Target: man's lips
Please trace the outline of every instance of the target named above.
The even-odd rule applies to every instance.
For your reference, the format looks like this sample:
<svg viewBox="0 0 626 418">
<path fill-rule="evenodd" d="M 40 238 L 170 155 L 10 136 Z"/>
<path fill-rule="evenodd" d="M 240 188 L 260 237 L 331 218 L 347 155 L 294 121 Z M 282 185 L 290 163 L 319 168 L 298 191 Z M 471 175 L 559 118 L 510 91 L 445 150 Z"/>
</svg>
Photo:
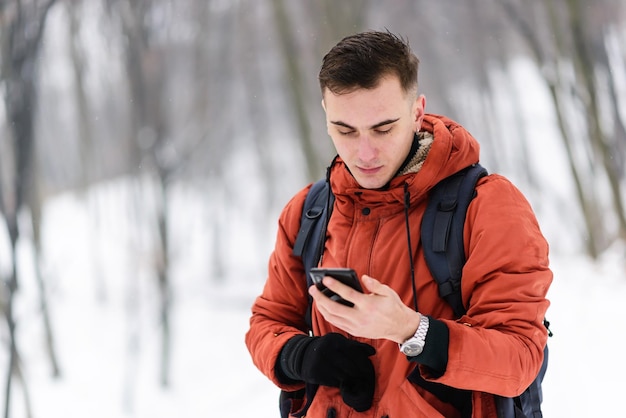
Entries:
<svg viewBox="0 0 626 418">
<path fill-rule="evenodd" d="M 369 175 L 375 174 L 379 172 L 382 168 L 382 166 L 378 166 L 380 167 L 358 167 L 359 171 L 364 174 Z"/>
</svg>

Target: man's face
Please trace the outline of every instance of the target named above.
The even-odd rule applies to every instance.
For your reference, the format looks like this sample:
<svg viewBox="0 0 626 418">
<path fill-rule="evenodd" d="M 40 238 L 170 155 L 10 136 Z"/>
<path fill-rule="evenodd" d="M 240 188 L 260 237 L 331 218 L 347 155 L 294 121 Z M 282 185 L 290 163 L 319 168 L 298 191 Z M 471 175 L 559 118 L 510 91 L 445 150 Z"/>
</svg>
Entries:
<svg viewBox="0 0 626 418">
<path fill-rule="evenodd" d="M 398 77 L 390 76 L 381 79 L 377 87 L 370 89 L 358 89 L 348 93 L 337 95 L 328 90 L 324 92 L 323 106 L 326 113 L 327 129 L 338 154 L 347 165 L 354 177 L 361 187 L 369 189 L 382 188 L 394 176 L 404 161 L 411 147 L 415 132 L 419 131 L 424 113 L 425 99 L 423 95 L 416 98 L 413 94 L 403 92 Z"/>
</svg>

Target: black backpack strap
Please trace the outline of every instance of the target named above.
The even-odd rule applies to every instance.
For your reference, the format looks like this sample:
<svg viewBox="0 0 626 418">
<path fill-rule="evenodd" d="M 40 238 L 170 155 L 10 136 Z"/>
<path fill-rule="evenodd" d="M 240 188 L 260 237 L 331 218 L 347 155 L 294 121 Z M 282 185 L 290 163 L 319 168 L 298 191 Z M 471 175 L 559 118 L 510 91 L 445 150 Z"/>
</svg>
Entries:
<svg viewBox="0 0 626 418">
<path fill-rule="evenodd" d="M 294 244 L 293 254 L 302 258 L 307 286 L 313 285 L 309 275 L 310 269 L 318 265 L 324 248 L 327 222 L 334 203 L 334 196 L 326 179 L 320 179 L 312 185 L 305 199 L 301 219 L 300 228 Z M 305 388 L 296 392 L 281 391 L 279 402 L 281 417 L 286 418 L 292 416 L 304 416 L 308 410 L 318 388 L 316 384 L 306 384 Z M 309 295 L 309 301 L 305 316 L 305 321 L 310 331 L 312 328 L 311 312 L 312 306 L 312 297 Z M 301 409 L 296 415 L 289 414 L 291 409 Z"/>
<path fill-rule="evenodd" d="M 439 294 L 453 309 L 457 317 L 462 316 L 465 312 L 461 296 L 461 273 L 465 261 L 463 237 L 464 223 L 468 206 L 475 195 L 475 186 L 479 178 L 484 176 L 488 173 L 482 166 L 476 164 L 440 181 L 429 194 L 427 208 L 424 214 L 421 227 L 421 239 L 425 259 L 430 271 L 439 287 Z M 442 400 L 452 404 L 460 412 L 462 417 L 471 417 L 472 410 L 471 391 L 457 389 L 443 385 L 425 381 L 420 375 L 417 366 L 407 379 L 421 386 Z"/>
<path fill-rule="evenodd" d="M 312 285 L 308 273 L 310 269 L 317 266 L 321 257 L 325 240 L 325 231 L 328 217 L 334 202 L 334 196 L 330 190 L 330 186 L 324 178 L 314 183 L 311 187 L 305 199 L 301 220 L 300 228 L 293 249 L 293 254 L 302 258 L 305 273 L 307 277 L 307 284 Z"/>
<path fill-rule="evenodd" d="M 476 195 L 475 187 L 479 179 L 488 173 L 480 164 L 475 164 L 439 182 L 430 193 L 428 205 L 422 222 L 421 237 L 424 254 L 428 266 L 439 287 L 439 293 L 452 307 L 457 318 L 467 312 L 462 303 L 461 290 L 461 276 L 465 261 L 463 235 L 467 209 L 471 201 Z M 495 397 L 498 418 L 542 418 L 540 406 L 543 398 L 541 384 L 547 368 L 548 360 L 548 346 L 544 350 L 544 360 L 539 373 L 535 380 L 520 396 L 513 398 Z M 544 324 L 552 336 L 548 322 L 544 320 Z"/>
<path fill-rule="evenodd" d="M 466 311 L 462 303 L 461 290 L 461 275 L 465 260 L 463 237 L 464 224 L 468 206 L 476 194 L 475 187 L 478 180 L 488 173 L 480 164 L 474 164 L 445 179 L 441 180 L 430 192 L 428 205 L 423 218 L 421 230 L 421 239 L 425 258 L 428 266 L 439 287 L 439 295 L 447 301 L 453 309 L 457 317 L 462 316 Z"/>
<path fill-rule="evenodd" d="M 309 270 L 317 265 L 320 255 L 320 247 L 318 244 L 321 238 L 322 228 L 325 223 L 329 186 L 325 179 L 321 179 L 314 183 L 311 187 L 305 199 L 301 219 L 300 228 L 293 249 L 293 254 L 302 258 L 304 269 L 307 274 Z"/>
<path fill-rule="evenodd" d="M 311 187 L 305 199 L 301 219 L 300 229 L 294 243 L 293 254 L 302 258 L 307 283 L 307 287 L 312 285 L 312 281 L 309 275 L 310 269 L 318 265 L 323 252 L 324 247 L 327 223 L 334 203 L 334 196 L 331 191 L 330 186 L 327 180 L 321 179 L 314 183 Z M 309 302 L 305 317 L 306 323 L 310 330 L 312 326 L 311 317 L 312 298 L 309 295 Z"/>
</svg>

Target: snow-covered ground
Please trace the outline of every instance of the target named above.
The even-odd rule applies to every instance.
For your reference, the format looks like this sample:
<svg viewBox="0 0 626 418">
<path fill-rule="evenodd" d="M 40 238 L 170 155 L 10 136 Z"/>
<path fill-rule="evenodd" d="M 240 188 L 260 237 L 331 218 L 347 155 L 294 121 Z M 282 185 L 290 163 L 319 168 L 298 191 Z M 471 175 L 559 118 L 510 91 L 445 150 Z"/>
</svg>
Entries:
<svg viewBox="0 0 626 418">
<path fill-rule="evenodd" d="M 66 194 L 46 205 L 44 232 L 46 257 L 43 269 L 49 281 L 50 304 L 62 377 L 52 380 L 45 352 L 35 286 L 29 261 L 28 244 L 20 247 L 20 265 L 24 273 L 16 305 L 20 348 L 35 418 L 186 417 L 225 417 L 248 416 L 273 418 L 277 416 L 277 389 L 254 368 L 244 344 L 244 335 L 247 330 L 250 304 L 263 285 L 263 267 L 253 278 L 240 274 L 222 283 L 213 283 L 197 266 L 187 260 L 177 267 L 172 321 L 173 339 L 170 387 L 164 390 L 159 384 L 159 333 L 155 287 L 145 268 L 150 252 L 135 251 L 146 246 L 130 238 L 131 222 L 123 219 L 124 205 L 108 203 L 99 228 L 95 229 L 83 201 L 75 196 Z M 622 344 L 626 321 L 621 311 L 626 295 L 625 247 L 615 246 L 597 263 L 592 263 L 584 256 L 552 256 L 555 279 L 549 295 L 552 302 L 549 314 L 555 336 L 550 340 L 550 363 L 544 390 L 545 417 L 611 417 L 620 415 L 620 400 L 626 387 L 626 364 Z M 14 384 L 11 418 L 25 418 L 23 395 L 19 384 Z M 0 376 L 5 377 L 7 333 L 2 327 L 2 350 L 0 354 Z M 6 238 L 0 235 L 0 269 L 7 269 Z M 194 245 L 201 246 L 195 234 L 186 229 L 185 234 Z M 258 258 L 263 259 L 268 255 L 260 250 Z M 242 231 L 240 239 L 248 239 Z"/>
</svg>

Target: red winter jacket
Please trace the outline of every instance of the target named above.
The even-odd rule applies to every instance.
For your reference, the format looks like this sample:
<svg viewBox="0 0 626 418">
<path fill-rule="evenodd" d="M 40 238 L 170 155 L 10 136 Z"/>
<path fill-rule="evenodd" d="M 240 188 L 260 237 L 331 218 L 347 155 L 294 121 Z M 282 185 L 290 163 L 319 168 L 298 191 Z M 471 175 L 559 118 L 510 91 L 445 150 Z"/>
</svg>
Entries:
<svg viewBox="0 0 626 418">
<path fill-rule="evenodd" d="M 408 184 L 410 195 L 410 229 L 419 311 L 432 319 L 424 353 L 437 344 L 439 350 L 447 350 L 447 363 L 441 376 L 432 376 L 424 365 L 407 360 L 393 341 L 349 337 L 376 347 L 376 354 L 371 357 L 377 376 L 373 407 L 360 414 L 344 404 L 337 388 L 320 387 L 307 414 L 308 417 L 326 417 L 328 408 L 335 408 L 337 417 L 425 417 L 430 418 L 459 416 L 455 409 L 406 379 L 413 369 L 419 366 L 426 379 L 453 387 L 472 391 L 473 417 L 496 417 L 493 394 L 510 397 L 520 394 L 534 379 L 542 363 L 547 334 L 542 322 L 549 303 L 545 297 L 552 279 L 548 264 L 548 247 L 531 208 L 518 189 L 502 176 L 493 174 L 480 180 L 476 197 L 469 206 L 464 230 L 464 245 L 467 261 L 463 269 L 462 296 L 468 314 L 456 320 L 450 306 L 438 296 L 438 288 L 426 265 L 420 240 L 420 225 L 426 205 L 427 193 L 438 181 L 479 160 L 479 145 L 467 131 L 455 122 L 440 116 L 426 114 L 422 129 L 434 134 L 434 141 L 420 172 L 395 177 L 386 190 L 361 189 L 339 158 L 332 167 L 330 176 L 332 190 L 337 198 L 329 224 L 323 266 L 354 268 L 360 278 L 363 273 L 373 277 L 394 289 L 408 306 L 414 306 L 404 209 L 404 184 Z M 308 303 L 307 287 L 301 259 L 291 254 L 298 231 L 307 187 L 293 197 L 281 213 L 275 248 L 270 258 L 268 277 L 262 293 L 254 303 L 246 343 L 256 366 L 281 389 L 296 390 L 304 385 L 282 385 L 275 373 L 275 364 L 280 351 L 287 340 L 306 329 L 304 318 Z M 315 336 L 333 332 L 346 333 L 325 321 L 313 305 L 312 320 Z"/>
</svg>

